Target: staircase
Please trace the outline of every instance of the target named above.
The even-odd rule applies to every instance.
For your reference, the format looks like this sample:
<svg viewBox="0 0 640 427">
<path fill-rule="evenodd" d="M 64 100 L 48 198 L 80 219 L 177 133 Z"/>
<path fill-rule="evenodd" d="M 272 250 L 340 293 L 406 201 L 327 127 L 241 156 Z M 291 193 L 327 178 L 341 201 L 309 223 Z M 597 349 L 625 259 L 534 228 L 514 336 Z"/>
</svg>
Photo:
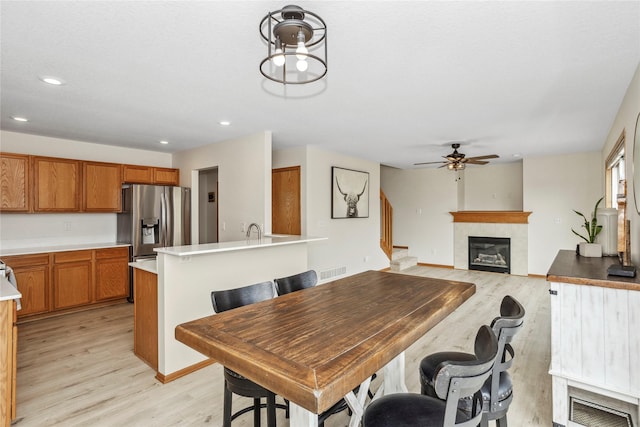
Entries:
<svg viewBox="0 0 640 427">
<path fill-rule="evenodd" d="M 407 247 L 402 247 L 394 246 L 392 251 L 392 255 L 390 263 L 390 270 L 393 271 L 398 272 L 417 265 L 417 257 L 409 256 L 409 251 Z"/>
</svg>

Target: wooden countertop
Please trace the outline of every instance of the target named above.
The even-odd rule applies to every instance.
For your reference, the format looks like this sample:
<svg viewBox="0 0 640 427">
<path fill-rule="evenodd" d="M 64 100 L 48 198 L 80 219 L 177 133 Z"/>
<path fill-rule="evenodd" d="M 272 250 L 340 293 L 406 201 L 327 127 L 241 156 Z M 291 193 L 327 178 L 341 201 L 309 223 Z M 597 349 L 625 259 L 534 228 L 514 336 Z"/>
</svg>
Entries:
<svg viewBox="0 0 640 427">
<path fill-rule="evenodd" d="M 609 288 L 640 291 L 640 276 L 638 272 L 634 278 L 607 275 L 607 269 L 610 265 L 619 263 L 617 257 L 583 257 L 570 250 L 560 250 L 557 255 L 547 274 L 547 281 L 604 287 Z"/>
<path fill-rule="evenodd" d="M 321 413 L 398 355 L 475 293 L 475 284 L 382 272 L 368 271 L 318 286 L 182 324 L 175 328 L 175 337 L 180 341 L 298 405 L 314 413 Z"/>
</svg>

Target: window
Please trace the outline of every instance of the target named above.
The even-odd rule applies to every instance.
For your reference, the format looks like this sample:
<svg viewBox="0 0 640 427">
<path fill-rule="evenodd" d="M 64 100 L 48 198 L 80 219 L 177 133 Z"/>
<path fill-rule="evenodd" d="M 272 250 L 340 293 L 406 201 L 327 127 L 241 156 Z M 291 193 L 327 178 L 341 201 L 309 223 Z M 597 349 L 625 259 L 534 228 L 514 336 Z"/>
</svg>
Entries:
<svg viewBox="0 0 640 427">
<path fill-rule="evenodd" d="M 605 193 L 606 207 L 618 208 L 618 199 L 624 199 L 626 195 L 625 158 L 624 144 L 625 140 L 623 132 L 616 143 L 606 161 L 606 184 Z"/>
</svg>

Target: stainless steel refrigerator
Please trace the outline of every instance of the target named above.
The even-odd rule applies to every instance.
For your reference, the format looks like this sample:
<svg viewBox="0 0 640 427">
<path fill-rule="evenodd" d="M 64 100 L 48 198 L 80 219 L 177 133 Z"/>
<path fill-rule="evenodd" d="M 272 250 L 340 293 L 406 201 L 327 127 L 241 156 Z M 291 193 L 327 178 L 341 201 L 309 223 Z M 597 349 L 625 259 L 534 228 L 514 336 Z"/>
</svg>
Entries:
<svg viewBox="0 0 640 427">
<path fill-rule="evenodd" d="M 117 237 L 118 243 L 127 243 L 131 245 L 130 252 L 130 260 L 134 261 L 140 258 L 155 258 L 157 254 L 153 250 L 154 248 L 187 245 L 191 243 L 190 207 L 191 203 L 190 189 L 181 187 L 131 184 L 122 186 L 122 211 L 117 214 Z M 130 292 L 129 301 L 134 300 L 132 291 L 133 281 L 130 276 Z"/>
</svg>

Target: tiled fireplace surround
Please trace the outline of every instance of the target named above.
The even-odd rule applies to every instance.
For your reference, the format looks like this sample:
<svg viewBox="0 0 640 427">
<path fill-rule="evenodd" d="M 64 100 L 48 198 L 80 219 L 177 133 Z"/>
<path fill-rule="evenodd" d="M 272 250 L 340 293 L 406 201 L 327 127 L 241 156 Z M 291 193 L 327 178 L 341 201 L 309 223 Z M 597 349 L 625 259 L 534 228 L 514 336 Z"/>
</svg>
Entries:
<svg viewBox="0 0 640 427">
<path fill-rule="evenodd" d="M 468 236 L 485 237 L 497 237 L 510 238 L 511 248 L 511 274 L 528 276 L 528 217 L 532 212 L 514 211 L 459 211 L 450 212 L 454 219 L 454 268 L 468 270 Z"/>
</svg>

